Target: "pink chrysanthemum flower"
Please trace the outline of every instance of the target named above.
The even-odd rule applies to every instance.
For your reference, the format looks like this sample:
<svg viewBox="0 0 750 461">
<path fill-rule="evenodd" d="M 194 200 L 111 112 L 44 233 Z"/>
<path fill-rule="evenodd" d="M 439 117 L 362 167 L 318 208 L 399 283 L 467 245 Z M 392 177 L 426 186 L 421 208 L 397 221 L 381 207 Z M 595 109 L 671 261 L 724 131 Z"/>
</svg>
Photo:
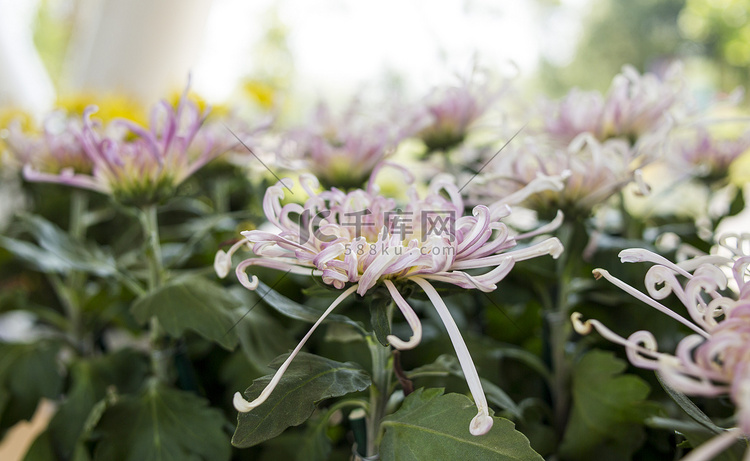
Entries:
<svg viewBox="0 0 750 461">
<path fill-rule="evenodd" d="M 197 106 L 184 95 L 176 108 L 164 100 L 152 110 L 150 128 L 145 128 L 127 119 L 116 119 L 107 126 L 106 134 L 90 117 L 97 109 L 92 105 L 84 111 L 82 131 L 78 137 L 85 153 L 93 166 L 90 175 L 65 169 L 58 174 L 40 171 L 32 164 L 25 164 L 24 175 L 27 180 L 58 183 L 91 190 L 111 195 L 122 203 L 140 205 L 156 203 L 172 195 L 178 185 L 220 152 L 208 143 L 198 155 L 189 155 L 188 148 L 208 113 L 201 114 Z"/>
<path fill-rule="evenodd" d="M 690 460 L 709 459 L 733 443 L 736 436 L 750 436 L 750 275 L 748 271 L 750 256 L 743 255 L 730 258 L 719 256 L 702 256 L 677 264 L 646 250 L 630 249 L 619 253 L 622 262 L 649 262 L 654 264 L 646 274 L 645 282 L 648 294 L 643 293 L 614 277 L 605 270 L 597 269 L 593 272 L 597 278 L 603 277 L 633 296 L 676 320 L 695 332 L 680 341 L 674 354 L 659 352 L 655 337 L 647 330 L 635 332 L 626 339 L 614 333 L 598 321 L 592 319 L 582 322 L 580 314 L 574 313 L 572 318 L 575 329 L 583 335 L 595 329 L 608 340 L 624 346 L 632 364 L 641 368 L 657 370 L 672 387 L 688 395 L 712 397 L 729 395 L 736 406 L 737 427 L 694 450 L 690 456 Z M 659 302 L 673 293 L 685 307 L 688 319 Z M 736 293 L 726 295 L 730 281 L 736 285 Z M 727 279 L 725 268 L 731 268 L 731 279 Z M 746 243 L 750 236 L 744 237 Z"/>
<path fill-rule="evenodd" d="M 373 171 L 395 148 L 406 133 L 389 120 L 375 118 L 364 113 L 362 105 L 355 100 L 340 116 L 335 116 L 327 105 L 322 103 L 318 105 L 313 115 L 306 125 L 287 131 L 283 136 L 280 148 L 279 162 L 293 170 L 302 170 L 311 172 L 327 187 L 354 188 L 363 186 Z"/>
<path fill-rule="evenodd" d="M 470 127 L 483 115 L 498 96 L 500 92 L 491 90 L 488 85 L 479 83 L 476 78 L 462 80 L 459 85 L 443 87 L 436 89 L 426 97 L 414 118 L 413 125 L 420 128 L 415 136 L 422 140 L 429 151 L 448 150 L 461 144 L 467 136 Z"/>
<path fill-rule="evenodd" d="M 750 148 L 750 130 L 746 130 L 740 135 L 732 138 L 726 137 L 720 137 L 713 133 L 706 126 L 700 126 L 688 133 L 684 133 L 680 136 L 675 137 L 670 154 L 670 161 L 675 164 L 678 168 L 691 170 L 695 176 L 713 178 L 723 178 L 727 175 L 730 165 Z"/>
<path fill-rule="evenodd" d="M 625 140 L 613 139 L 601 143 L 587 132 L 575 138 L 566 148 L 556 147 L 537 137 L 528 138 L 508 147 L 501 157 L 493 160 L 486 172 L 472 185 L 471 193 L 476 202 L 488 201 L 524 190 L 536 192 L 526 198 L 524 205 L 545 215 L 562 209 L 569 217 L 590 215 L 594 207 L 602 203 L 629 183 L 635 181 L 644 194 L 647 190 L 638 168 L 642 165 Z M 533 183 L 539 187 L 530 188 Z"/>
<path fill-rule="evenodd" d="M 376 194 L 373 185 L 347 193 L 334 188 L 316 194 L 318 183 L 313 176 L 302 176 L 299 181 L 309 197 L 304 206 L 294 203 L 281 206 L 286 181 L 268 189 L 263 204 L 267 218 L 280 232 L 276 234 L 258 230 L 242 232 L 246 240 L 235 244 L 228 252 L 218 251 L 215 266 L 218 275 L 224 276 L 231 270 L 231 254 L 249 244 L 257 257 L 244 260 L 235 270 L 242 285 L 254 291 L 258 284 L 257 278 L 245 272 L 254 265 L 320 277 L 327 284 L 343 291 L 314 325 L 278 370 L 267 387 L 255 401 L 249 403 L 237 392 L 234 403 L 239 412 L 247 412 L 263 403 L 271 393 L 291 362 L 320 323 L 345 299 L 354 293 L 364 296 L 377 286 L 385 286 L 414 333 L 407 341 L 391 335 L 386 339 L 397 349 L 411 349 L 421 341 L 421 323 L 399 288 L 410 283 L 418 285 L 432 302 L 448 332 L 478 409 L 478 415 L 471 421 L 470 432 L 475 435 L 485 434 L 492 427 L 492 420 L 477 372 L 465 343 L 447 307 L 431 282 L 449 283 L 465 289 L 494 290 L 497 282 L 507 275 L 516 262 L 547 254 L 557 257 L 563 248 L 555 237 L 520 249 L 513 249 L 519 241 L 547 232 L 560 222 L 514 237 L 501 219 L 511 213 L 508 205 L 476 206 L 471 216 L 464 216 L 464 204 L 455 183 L 439 176 L 431 184 L 427 195 L 421 199 L 412 189 L 408 205 L 399 210 L 395 200 Z M 302 226 L 292 216 L 297 214 L 305 218 Z M 487 269 L 483 274 L 469 274 L 473 269 Z"/>
<path fill-rule="evenodd" d="M 620 74 L 616 75 L 605 98 L 597 92 L 586 92 L 575 89 L 559 102 L 550 104 L 546 110 L 544 132 L 560 143 L 567 144 L 582 133 L 589 133 L 601 141 L 616 137 L 626 138 L 634 144 L 645 134 L 661 132 L 668 122 L 668 112 L 680 99 L 684 87 L 679 66 L 674 66 L 669 69 L 663 79 L 649 73 L 641 75 L 632 66 L 625 66 Z"/>
<path fill-rule="evenodd" d="M 63 112 L 56 112 L 51 114 L 44 120 L 43 131 L 39 134 L 22 131 L 20 123 L 11 123 L 8 127 L 8 134 L 5 141 L 13 156 L 13 163 L 20 165 L 32 165 L 35 170 L 52 174 L 90 173 L 93 165 L 91 161 L 85 153 L 80 140 L 81 127 L 79 123 L 66 117 Z"/>
</svg>

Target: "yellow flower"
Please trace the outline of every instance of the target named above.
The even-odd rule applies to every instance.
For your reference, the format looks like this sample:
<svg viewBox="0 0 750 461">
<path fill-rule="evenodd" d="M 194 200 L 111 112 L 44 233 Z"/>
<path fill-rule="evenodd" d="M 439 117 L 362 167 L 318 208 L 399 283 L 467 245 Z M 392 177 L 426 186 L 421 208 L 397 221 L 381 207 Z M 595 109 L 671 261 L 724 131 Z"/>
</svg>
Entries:
<svg viewBox="0 0 750 461">
<path fill-rule="evenodd" d="M 124 118 L 143 125 L 147 124 L 148 120 L 146 108 L 134 100 L 130 99 L 126 96 L 121 94 L 108 93 L 104 94 L 93 92 L 80 92 L 63 95 L 57 98 L 56 105 L 58 108 L 66 110 L 70 114 L 76 114 L 82 116 L 86 108 L 92 104 L 96 104 L 99 109 L 97 116 L 102 122 L 106 123 L 117 118 Z"/>
</svg>

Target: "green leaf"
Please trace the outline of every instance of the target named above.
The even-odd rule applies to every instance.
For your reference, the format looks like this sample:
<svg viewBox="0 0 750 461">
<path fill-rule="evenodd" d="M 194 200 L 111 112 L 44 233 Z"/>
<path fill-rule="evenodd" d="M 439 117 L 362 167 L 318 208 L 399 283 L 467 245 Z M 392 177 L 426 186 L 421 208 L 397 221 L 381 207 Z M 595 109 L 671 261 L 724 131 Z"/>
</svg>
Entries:
<svg viewBox="0 0 750 461">
<path fill-rule="evenodd" d="M 191 330 L 229 350 L 234 348 L 238 341 L 237 333 L 234 328 L 235 318 L 233 311 L 240 303 L 222 286 L 201 277 L 191 276 L 173 280 L 138 299 L 133 305 L 131 310 L 136 319 L 144 325 L 152 316 L 156 316 L 164 329 L 170 336 L 179 337 L 187 330 Z"/>
<path fill-rule="evenodd" d="M 39 246 L 26 242 L 6 237 L 0 235 L 0 245 L 15 255 L 43 272 L 56 273 L 62 273 L 73 269 L 90 273 L 102 277 L 114 275 L 118 272 L 114 259 L 111 254 L 106 253 L 99 247 L 74 240 L 65 232 L 50 222 L 39 216 L 28 214 L 20 214 L 19 219 L 23 224 L 25 229 L 35 238 Z"/>
<path fill-rule="evenodd" d="M 59 372 L 57 358 L 59 351 L 59 345 L 51 342 L 39 342 L 26 344 L 12 343 L 0 344 L 0 401 L 5 403 L 2 408 L 2 417 L 0 421 L 2 428 L 6 428 L 23 419 L 28 420 L 33 414 L 39 402 L 42 397 L 56 399 L 62 386 L 62 378 Z"/>
<path fill-rule="evenodd" d="M 37 437 L 29 448 L 22 461 L 57 461 L 58 459 L 54 451 L 50 435 L 48 431 L 44 431 Z"/>
<path fill-rule="evenodd" d="M 65 400 L 61 405 L 48 426 L 51 442 L 56 452 L 64 459 L 70 459 L 77 444 L 81 443 L 86 434 L 86 423 L 101 400 L 105 398 L 109 388 L 120 394 L 134 392 L 140 388 L 148 372 L 148 364 L 143 356 L 133 351 L 122 350 L 101 357 L 79 360 L 73 363 L 70 369 L 71 381 L 70 389 Z"/>
<path fill-rule="evenodd" d="M 478 411 L 469 397 L 458 394 L 443 395 L 443 389 L 419 389 L 407 397 L 398 411 L 384 419 L 381 426 L 385 430 L 380 449 L 380 459 L 401 461 L 435 459 L 508 460 L 543 460 L 531 447 L 527 438 L 521 433 L 516 431 L 512 422 L 503 418 L 493 417 L 494 425 L 486 435 L 474 436 L 469 433 L 469 424 Z"/>
<path fill-rule="evenodd" d="M 332 448 L 331 442 L 326 433 L 328 426 L 328 413 L 310 421 L 304 435 L 301 439 L 301 443 L 297 452 L 296 461 L 325 461 L 329 459 Z"/>
<path fill-rule="evenodd" d="M 300 304 L 295 302 L 272 289 L 262 282 L 260 282 L 256 291 L 264 302 L 280 313 L 288 317 L 310 323 L 314 323 L 319 319 L 323 312 L 315 308 Z M 350 325 L 354 327 L 363 334 L 367 334 L 362 325 L 341 314 L 331 314 L 327 316 L 326 321 L 342 323 Z"/>
<path fill-rule="evenodd" d="M 573 368 L 572 377 L 572 413 L 560 449 L 563 459 L 580 460 L 630 460 L 633 453 L 640 447 L 644 440 L 643 420 L 655 412 L 654 405 L 644 401 L 650 390 L 648 384 L 636 375 L 622 375 L 627 363 L 615 357 L 613 353 L 594 350 L 585 355 Z"/>
<path fill-rule="evenodd" d="M 371 383 L 370 376 L 358 365 L 351 362 L 341 363 L 307 353 L 300 353 L 293 361 L 274 390 L 266 401 L 248 413 L 238 413 L 238 425 L 231 443 L 240 448 L 250 447 L 275 437 L 291 426 L 299 425 L 308 419 L 315 409 L 315 404 L 321 400 L 367 389 Z M 245 398 L 251 401 L 257 397 L 271 380 L 272 375 L 257 378 L 245 392 Z M 286 354 L 277 358 L 270 366 L 277 370 L 289 355 Z"/>
<path fill-rule="evenodd" d="M 94 449 L 94 461 L 178 461 L 189 460 L 220 461 L 230 459 L 231 451 L 223 426 L 227 423 L 220 410 L 209 407 L 208 401 L 188 392 L 168 388 L 151 379 L 140 396 L 125 396 L 105 411 L 97 427 L 97 432 L 101 437 Z"/>
<path fill-rule="evenodd" d="M 727 216 L 734 216 L 746 209 L 743 190 L 742 188 L 733 187 L 735 195 L 733 199 L 731 200 Z"/>
<path fill-rule="evenodd" d="M 372 296 L 371 301 L 369 305 L 371 326 L 380 344 L 387 347 L 389 344 L 387 337 L 391 334 L 391 330 L 388 311 L 392 301 L 391 297 Z"/>
</svg>

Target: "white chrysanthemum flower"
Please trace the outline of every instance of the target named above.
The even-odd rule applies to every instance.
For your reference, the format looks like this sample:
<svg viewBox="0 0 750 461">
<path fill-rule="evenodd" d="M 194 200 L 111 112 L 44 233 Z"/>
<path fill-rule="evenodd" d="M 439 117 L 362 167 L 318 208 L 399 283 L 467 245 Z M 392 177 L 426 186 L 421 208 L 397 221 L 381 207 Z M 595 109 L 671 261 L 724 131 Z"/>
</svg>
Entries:
<svg viewBox="0 0 750 461">
<path fill-rule="evenodd" d="M 358 189 L 348 193 L 333 188 L 317 194 L 318 182 L 313 176 L 304 176 L 299 180 L 310 198 L 303 204 L 280 204 L 289 183 L 280 183 L 267 190 L 263 204 L 267 219 L 281 231 L 277 234 L 258 230 L 242 232 L 246 240 L 234 245 L 227 253 L 219 251 L 216 256 L 216 272 L 223 277 L 231 268 L 231 253 L 248 244 L 257 257 L 244 260 L 235 270 L 242 285 L 254 291 L 258 284 L 258 279 L 245 273 L 253 265 L 321 277 L 325 283 L 343 291 L 314 325 L 278 370 L 264 391 L 252 402 L 247 402 L 238 392 L 233 403 L 239 411 L 247 412 L 261 404 L 268 398 L 291 362 L 316 328 L 335 307 L 355 292 L 363 296 L 380 284 L 386 288 L 412 329 L 412 336 L 406 341 L 390 334 L 388 341 L 397 349 L 413 349 L 421 340 L 422 328 L 419 319 L 398 288 L 413 282 L 423 290 L 437 311 L 448 332 L 479 412 L 470 425 L 470 432 L 475 435 L 487 433 L 493 423 L 479 377 L 466 345 L 447 307 L 431 282 L 449 283 L 465 289 L 494 290 L 497 282 L 507 275 L 516 262 L 548 254 L 556 257 L 564 250 L 557 238 L 550 238 L 521 249 L 514 249 L 518 241 L 544 233 L 559 224 L 560 219 L 550 225 L 525 234 L 513 236 L 501 219 L 511 213 L 508 205 L 476 206 L 471 216 L 464 216 L 464 203 L 455 184 L 446 177 L 438 177 L 431 184 L 427 195 L 421 199 L 412 189 L 408 204 L 400 210 L 395 200 L 377 194 L 372 183 L 366 190 Z M 471 269 L 488 269 L 483 274 L 469 274 Z"/>
</svg>

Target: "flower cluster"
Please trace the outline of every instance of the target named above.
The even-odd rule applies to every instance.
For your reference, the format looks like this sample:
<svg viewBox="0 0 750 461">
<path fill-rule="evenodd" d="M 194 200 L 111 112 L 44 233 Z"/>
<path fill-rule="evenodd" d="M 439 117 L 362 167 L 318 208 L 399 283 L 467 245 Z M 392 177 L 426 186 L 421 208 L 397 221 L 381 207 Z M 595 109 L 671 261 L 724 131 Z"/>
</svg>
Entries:
<svg viewBox="0 0 750 461">
<path fill-rule="evenodd" d="M 750 258 L 742 248 L 750 240 L 750 235 L 725 237 L 723 244 L 734 238 L 735 257 L 713 256 L 701 256 L 676 264 L 654 253 L 639 249 L 625 250 L 619 254 L 623 262 L 649 262 L 654 264 L 647 272 L 645 280 L 648 295 L 639 291 L 613 276 L 604 269 L 595 269 L 594 274 L 598 277 L 603 277 L 641 301 L 671 317 L 695 332 L 680 341 L 673 355 L 659 351 L 655 336 L 647 330 L 635 332 L 627 338 L 620 337 L 597 320 L 581 321 L 581 315 L 574 312 L 572 319 L 576 330 L 583 335 L 595 329 L 608 340 L 625 346 L 629 359 L 635 366 L 659 371 L 669 385 L 688 395 L 712 397 L 729 395 L 736 408 L 737 429 L 727 432 L 732 435 L 721 436 L 694 451 L 692 459 L 710 459 L 718 451 L 730 445 L 738 434 L 750 436 L 750 277 L 748 273 Z M 676 296 L 685 307 L 688 319 L 659 302 L 671 295 Z"/>
<path fill-rule="evenodd" d="M 475 207 L 471 216 L 464 216 L 464 203 L 455 184 L 446 177 L 437 177 L 430 185 L 427 195 L 420 198 L 412 188 L 407 206 L 399 209 L 395 200 L 378 194 L 371 181 L 366 189 L 357 189 L 347 193 L 335 188 L 318 193 L 318 182 L 313 176 L 302 176 L 299 182 L 310 198 L 303 204 L 281 204 L 285 187 L 291 186 L 291 182 L 282 182 L 268 189 L 263 204 L 267 220 L 278 229 L 279 233 L 256 230 L 243 232 L 244 240 L 237 243 L 227 252 L 221 251 L 216 254 L 215 269 L 220 276 L 226 276 L 230 270 L 232 254 L 243 246 L 250 246 L 257 257 L 244 260 L 236 268 L 237 277 L 246 288 L 253 290 L 258 286 L 257 276 L 249 277 L 246 271 L 254 265 L 320 277 L 327 284 L 344 291 L 325 312 L 278 370 L 267 387 L 255 401 L 247 403 L 239 392 L 235 397 L 235 408 L 247 412 L 263 403 L 270 394 L 291 362 L 315 329 L 336 306 L 353 293 L 364 296 L 377 286 L 385 287 L 414 333 L 405 341 L 392 335 L 388 339 L 396 349 L 411 349 L 420 342 L 422 327 L 416 314 L 401 293 L 404 285 L 412 282 L 421 288 L 429 298 L 447 329 L 479 411 L 470 426 L 471 434 L 478 435 L 486 433 L 492 425 L 486 398 L 468 350 L 448 309 L 431 283 L 448 283 L 465 289 L 494 290 L 497 282 L 507 275 L 516 262 L 548 254 L 557 257 L 563 248 L 555 237 L 518 249 L 517 242 L 551 231 L 560 221 L 528 233 L 512 236 L 509 228 L 500 221 L 511 212 L 507 205 Z M 466 272 L 474 269 L 486 271 L 480 274 Z"/>
<path fill-rule="evenodd" d="M 524 205 L 545 215 L 562 210 L 569 216 L 588 216 L 596 206 L 600 204 L 627 184 L 635 180 L 644 194 L 648 188 L 642 181 L 637 167 L 639 163 L 632 150 L 624 140 L 613 139 L 602 143 L 585 132 L 565 147 L 556 147 L 536 137 L 520 140 L 516 146 L 510 147 L 493 163 L 471 189 L 473 200 L 479 203 L 516 193 L 534 183 L 544 180 L 555 185 L 528 196 Z"/>
<path fill-rule="evenodd" d="M 622 73 L 616 76 L 606 97 L 597 92 L 586 92 L 575 89 L 558 102 L 544 104 L 541 128 L 531 128 L 510 146 L 495 161 L 495 156 L 481 159 L 482 176 L 470 193 L 478 203 L 507 195 L 525 187 L 540 178 L 565 178 L 564 185 L 547 189 L 545 193 L 530 196 L 526 205 L 544 214 L 561 209 L 570 217 L 590 215 L 593 209 L 629 183 L 636 181 L 640 192 L 645 194 L 649 189 L 642 180 L 640 168 L 656 160 L 663 151 L 672 119 L 669 111 L 681 103 L 683 84 L 677 67 L 672 67 L 663 80 L 652 74 L 639 75 L 632 67 L 625 67 Z"/>
<path fill-rule="evenodd" d="M 221 152 L 210 142 L 206 142 L 201 152 L 191 155 L 188 148 L 204 122 L 208 112 L 200 113 L 196 105 L 184 95 L 175 108 L 164 100 L 154 108 L 151 115 L 150 127 L 146 128 L 132 121 L 124 119 L 115 119 L 104 128 L 91 118 L 97 107 L 91 106 L 84 111 L 82 129 L 76 136 L 77 142 L 91 165 L 90 170 L 77 171 L 67 168 L 56 171 L 40 170 L 34 161 L 25 163 L 24 174 L 26 180 L 59 183 L 92 190 L 111 195 L 121 203 L 141 205 L 158 202 L 173 194 L 175 187 Z M 64 140 L 72 136 L 68 132 Z"/>
<path fill-rule="evenodd" d="M 601 141 L 616 137 L 626 138 L 635 144 L 642 136 L 662 131 L 669 122 L 669 110 L 681 100 L 684 86 L 679 66 L 670 67 L 663 80 L 653 74 L 640 75 L 632 66 L 625 66 L 620 74 L 616 75 L 605 98 L 599 92 L 586 92 L 575 89 L 559 102 L 547 104 L 544 121 L 544 132 L 562 144 L 567 144 L 582 133 L 589 133 Z"/>
</svg>

